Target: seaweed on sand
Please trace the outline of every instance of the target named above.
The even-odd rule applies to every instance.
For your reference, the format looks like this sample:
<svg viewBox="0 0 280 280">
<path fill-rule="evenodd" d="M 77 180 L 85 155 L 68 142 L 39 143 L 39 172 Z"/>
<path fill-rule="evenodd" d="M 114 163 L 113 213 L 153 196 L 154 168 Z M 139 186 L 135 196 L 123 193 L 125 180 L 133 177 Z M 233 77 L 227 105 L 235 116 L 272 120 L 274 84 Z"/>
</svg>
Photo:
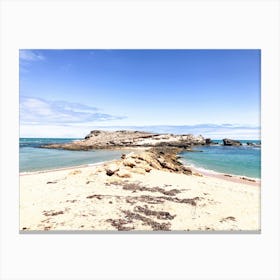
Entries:
<svg viewBox="0 0 280 280">
<path fill-rule="evenodd" d="M 171 196 L 175 196 L 176 194 L 181 193 L 181 191 L 177 189 L 175 189 L 169 190 L 169 191 L 159 187 L 150 187 L 140 186 L 142 185 L 138 182 L 130 183 L 127 181 L 123 181 L 125 182 L 115 182 L 111 183 L 114 185 L 121 186 L 125 190 L 132 190 L 133 192 L 140 191 L 157 192 L 161 193 L 165 195 Z"/>
<path fill-rule="evenodd" d="M 144 225 L 148 225 L 151 226 L 152 230 L 156 231 L 160 230 L 165 231 L 169 231 L 170 229 L 171 224 L 169 222 L 167 223 L 159 223 L 149 218 L 144 216 L 137 213 L 132 212 L 128 210 L 124 210 L 122 212 L 125 214 L 125 218 L 133 222 L 133 220 L 138 220 L 142 221 Z"/>
</svg>

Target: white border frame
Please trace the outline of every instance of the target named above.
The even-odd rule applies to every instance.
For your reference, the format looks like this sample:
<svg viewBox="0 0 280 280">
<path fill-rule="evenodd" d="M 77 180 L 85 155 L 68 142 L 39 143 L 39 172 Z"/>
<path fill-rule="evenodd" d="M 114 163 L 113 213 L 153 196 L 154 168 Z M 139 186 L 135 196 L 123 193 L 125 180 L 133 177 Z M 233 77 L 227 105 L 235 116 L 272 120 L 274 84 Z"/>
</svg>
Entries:
<svg viewBox="0 0 280 280">
<path fill-rule="evenodd" d="M 279 2 L 275 0 L 239 0 L 153 1 L 94 1 L 82 0 L 64 1 L 0 0 L 1 8 L 1 162 L 1 279 L 141 279 L 145 278 L 166 279 L 279 279 L 279 235 L 279 209 L 279 139 L 279 33 Z M 146 48 L 225 49 L 262 49 L 262 233 L 258 235 L 127 235 L 20 235 L 18 231 L 18 61 L 18 52 L 19 48 L 106 48 Z"/>
</svg>

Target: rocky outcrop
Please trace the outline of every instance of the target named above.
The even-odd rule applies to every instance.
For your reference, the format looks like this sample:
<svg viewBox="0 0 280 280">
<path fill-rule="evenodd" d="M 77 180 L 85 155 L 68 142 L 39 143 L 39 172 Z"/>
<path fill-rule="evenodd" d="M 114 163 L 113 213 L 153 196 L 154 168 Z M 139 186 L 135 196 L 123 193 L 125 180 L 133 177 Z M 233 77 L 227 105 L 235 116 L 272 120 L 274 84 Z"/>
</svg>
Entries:
<svg viewBox="0 0 280 280">
<path fill-rule="evenodd" d="M 202 135 L 196 136 L 189 134 L 184 135 L 164 134 L 156 134 L 147 132 L 137 131 L 126 131 L 128 130 L 111 131 L 93 130 L 86 136 L 84 140 L 61 144 L 55 144 L 43 145 L 40 147 L 45 148 L 63 149 L 72 150 L 82 150 L 101 149 L 105 149 L 125 147 L 168 147 L 187 148 L 193 145 L 205 145 L 205 140 Z"/>
<path fill-rule="evenodd" d="M 223 145 L 226 146 L 240 146 L 243 144 L 239 141 L 230 139 L 223 139 Z"/>
<path fill-rule="evenodd" d="M 248 142 L 246 143 L 248 146 L 259 147 L 261 146 L 261 144 L 257 144 L 252 142 Z"/>
<path fill-rule="evenodd" d="M 107 176 L 116 176 L 122 178 L 130 178 L 132 173 L 145 174 L 151 172 L 151 170 L 160 170 L 177 173 L 183 173 L 188 175 L 192 175 L 192 170 L 188 167 L 184 166 L 179 160 L 177 153 L 181 151 L 181 150 L 177 148 L 164 147 L 156 147 L 149 150 L 140 152 L 132 152 L 126 155 L 123 155 L 120 160 L 113 163 L 107 164 L 104 167 L 104 171 Z"/>
</svg>

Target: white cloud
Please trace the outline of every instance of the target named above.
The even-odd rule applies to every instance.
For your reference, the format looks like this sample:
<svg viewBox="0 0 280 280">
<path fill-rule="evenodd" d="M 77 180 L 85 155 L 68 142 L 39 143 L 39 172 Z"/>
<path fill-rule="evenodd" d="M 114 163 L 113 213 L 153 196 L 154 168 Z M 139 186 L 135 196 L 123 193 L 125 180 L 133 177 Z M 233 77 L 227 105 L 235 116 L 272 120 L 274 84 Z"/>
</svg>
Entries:
<svg viewBox="0 0 280 280">
<path fill-rule="evenodd" d="M 20 98 L 20 123 L 26 125 L 30 124 L 61 125 L 67 125 L 78 124 L 83 125 L 83 123 L 93 122 L 108 121 L 124 118 L 124 117 L 101 113 L 99 112 L 98 108 L 85 105 L 77 103 L 73 103 L 64 101 L 48 101 L 43 99 L 32 97 L 26 97 L 24 96 Z"/>
<path fill-rule="evenodd" d="M 45 57 L 37 51 L 29 50 L 20 50 L 19 53 L 19 57 L 21 61 L 36 61 L 45 60 Z"/>
</svg>

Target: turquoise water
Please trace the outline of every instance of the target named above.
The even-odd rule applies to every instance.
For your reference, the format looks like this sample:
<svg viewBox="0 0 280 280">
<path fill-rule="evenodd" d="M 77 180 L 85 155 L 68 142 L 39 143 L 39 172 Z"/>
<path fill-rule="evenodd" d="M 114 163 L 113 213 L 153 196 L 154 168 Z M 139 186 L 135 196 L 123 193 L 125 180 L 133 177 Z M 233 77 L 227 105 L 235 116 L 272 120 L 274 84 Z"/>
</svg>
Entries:
<svg viewBox="0 0 280 280">
<path fill-rule="evenodd" d="M 20 138 L 20 144 L 19 167 L 20 172 L 26 172 L 53 169 L 88 164 L 92 164 L 121 158 L 121 154 L 129 151 L 117 150 L 104 150 L 82 151 L 71 151 L 55 149 L 47 149 L 39 148 L 40 145 L 54 143 L 64 143 L 80 139 L 58 138 Z M 192 165 L 198 168 L 202 168 L 218 172 L 227 173 L 255 178 L 260 178 L 261 168 L 261 149 L 257 147 L 246 146 L 246 142 L 250 142 L 259 143 L 259 141 L 253 141 L 241 140 L 245 145 L 239 147 L 221 146 L 198 146 L 193 149 L 203 151 L 201 152 L 185 152 L 181 153 L 182 161 L 188 165 Z M 216 142 L 223 143 L 219 140 L 213 140 Z"/>
<path fill-rule="evenodd" d="M 218 145 L 212 146 L 198 146 L 193 149 L 198 150 L 203 152 L 185 152 L 181 153 L 182 160 L 185 164 L 194 166 L 198 168 L 201 168 L 218 172 L 244 176 L 255 178 L 261 178 L 261 148 L 257 147 L 247 146 L 246 142 L 260 143 L 260 141 L 254 140 L 240 140 L 244 144 L 241 146 L 222 146 Z M 215 142 L 222 143 L 220 140 L 214 140 Z"/>
<path fill-rule="evenodd" d="M 55 149 L 47 149 L 39 148 L 39 146 L 43 144 L 60 143 L 64 143 L 80 139 L 58 138 L 20 138 L 19 161 L 19 172 L 27 172 L 60 168 L 64 167 L 68 167 L 86 164 L 90 164 L 119 159 L 122 153 L 127 152 L 123 150 L 103 150 L 81 151 L 71 151 Z"/>
</svg>

